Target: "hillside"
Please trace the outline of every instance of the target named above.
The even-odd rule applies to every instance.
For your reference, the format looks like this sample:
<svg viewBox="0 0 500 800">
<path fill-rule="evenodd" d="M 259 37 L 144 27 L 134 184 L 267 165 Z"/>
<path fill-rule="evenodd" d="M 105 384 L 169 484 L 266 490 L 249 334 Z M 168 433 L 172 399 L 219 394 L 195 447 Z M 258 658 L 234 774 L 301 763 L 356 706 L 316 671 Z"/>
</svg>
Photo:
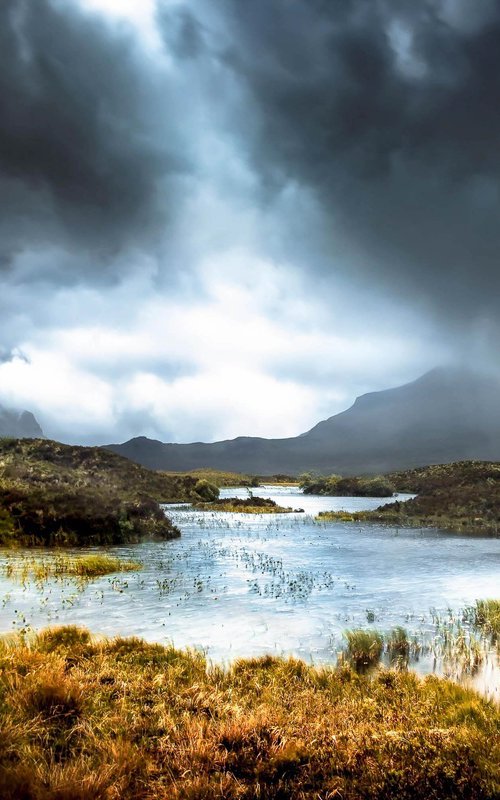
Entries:
<svg viewBox="0 0 500 800">
<path fill-rule="evenodd" d="M 360 512 L 347 515 L 353 521 L 368 520 L 406 526 L 429 526 L 461 532 L 477 532 L 497 535 L 500 530 L 500 462 L 461 461 L 456 463 L 437 465 L 389 474 L 387 478 L 397 491 L 417 494 L 416 498 L 403 502 L 398 501 L 380 507 L 372 512 Z M 319 516 L 323 519 L 337 519 L 338 515 L 327 512 Z M 346 519 L 344 512 L 341 519 Z"/>
<path fill-rule="evenodd" d="M 69 446 L 47 440 L 0 439 L 0 544 L 44 544 L 51 545 L 116 544 L 152 535 L 167 538 L 178 535 L 178 531 L 165 516 L 158 503 L 207 500 L 207 486 L 211 497 L 218 492 L 206 482 L 187 476 L 169 476 L 148 470 L 117 455 L 98 448 Z"/>
<path fill-rule="evenodd" d="M 347 410 L 319 423 L 301 436 L 284 439 L 270 439 L 243 437 L 214 443 L 168 444 L 140 437 L 107 448 L 152 469 L 187 471 L 204 467 L 266 476 L 275 473 L 298 474 L 307 470 L 323 474 L 358 475 L 377 474 L 429 464 L 468 460 L 500 460 L 500 380 L 496 378 L 461 369 L 435 369 L 413 382 L 394 389 L 363 395 Z"/>
<path fill-rule="evenodd" d="M 392 503 L 382 512 L 390 515 L 395 513 L 406 521 L 424 521 L 428 524 L 459 530 L 469 530 L 498 532 L 500 528 L 500 463 L 465 461 L 452 464 L 436 465 L 392 474 L 389 478 L 398 491 L 417 492 L 417 497 L 402 504 Z"/>
</svg>

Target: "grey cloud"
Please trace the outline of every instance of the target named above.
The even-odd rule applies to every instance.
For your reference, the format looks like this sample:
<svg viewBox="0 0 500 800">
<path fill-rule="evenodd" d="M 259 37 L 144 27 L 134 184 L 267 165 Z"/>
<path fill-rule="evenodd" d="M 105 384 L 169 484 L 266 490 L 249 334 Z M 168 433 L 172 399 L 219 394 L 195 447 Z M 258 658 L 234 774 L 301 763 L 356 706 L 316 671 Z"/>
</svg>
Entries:
<svg viewBox="0 0 500 800">
<path fill-rule="evenodd" d="M 158 23 L 162 33 L 164 41 L 168 50 L 181 59 L 194 59 L 206 50 L 204 29 L 203 25 L 186 8 L 173 8 L 159 5 L 157 15 Z"/>
<path fill-rule="evenodd" d="M 425 3 L 379 0 L 250 0 L 228 0 L 194 5 L 189 30 L 213 17 L 209 34 L 202 39 L 207 57 L 216 57 L 235 77 L 250 99 L 247 118 L 258 117 L 258 124 L 233 119 L 231 133 L 237 137 L 269 192 L 278 192 L 291 180 L 313 189 L 322 203 L 329 235 L 322 258 L 311 258 L 309 269 L 346 271 L 355 279 L 367 279 L 397 299 L 432 309 L 453 324 L 498 317 L 500 230 L 500 148 L 500 9 L 496 3 L 485 3 L 480 12 L 467 16 L 459 0 L 429 0 Z"/>
<path fill-rule="evenodd" d="M 28 357 L 20 350 L 16 348 L 14 349 L 8 349 L 10 348 L 0 346 L 0 363 L 7 363 L 11 362 L 16 359 L 22 360 L 26 363 L 30 363 Z"/>
<path fill-rule="evenodd" d="M 0 6 L 0 189 L 2 201 L 2 268 L 15 267 L 20 254 L 28 249 L 57 244 L 69 257 L 60 259 L 64 269 L 81 279 L 99 273 L 128 246 L 151 248 L 170 217 L 171 203 L 163 182 L 190 169 L 186 145 L 182 142 L 176 121 L 167 111 L 172 87 L 140 50 L 128 29 L 107 26 L 100 17 L 84 13 L 75 4 L 44 0 L 3 0 Z M 72 254 L 76 249 L 87 254 L 80 265 Z"/>
</svg>

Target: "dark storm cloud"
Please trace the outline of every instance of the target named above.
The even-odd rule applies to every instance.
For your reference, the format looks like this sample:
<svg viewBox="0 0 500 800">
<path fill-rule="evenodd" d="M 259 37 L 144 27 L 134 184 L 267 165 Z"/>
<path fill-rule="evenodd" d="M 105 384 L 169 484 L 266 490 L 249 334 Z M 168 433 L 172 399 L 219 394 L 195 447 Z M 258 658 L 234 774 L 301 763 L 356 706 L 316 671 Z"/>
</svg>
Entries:
<svg viewBox="0 0 500 800">
<path fill-rule="evenodd" d="M 330 267 L 368 278 L 414 303 L 429 304 L 454 321 L 498 317 L 500 230 L 500 5 L 486 2 L 478 10 L 459 0 L 429 0 L 425 2 L 370 0 L 234 0 L 208 4 L 212 17 L 211 36 L 199 37 L 200 20 L 210 29 L 206 0 L 198 5 L 189 24 L 184 11 L 182 46 L 198 53 L 202 45 L 230 69 L 251 99 L 247 116 L 259 118 L 248 128 L 244 120 L 233 120 L 233 128 L 267 187 L 275 191 L 291 180 L 313 189 L 321 199 L 330 231 Z M 311 259 L 311 270 L 326 261 Z"/>
<path fill-rule="evenodd" d="M 67 272 L 102 271 L 109 259 L 128 246 L 150 246 L 169 218 L 170 202 L 163 182 L 187 168 L 186 148 L 183 153 L 175 123 L 167 112 L 170 88 L 137 46 L 130 32 L 104 23 L 102 18 L 86 14 L 73 4 L 51 0 L 2 0 L 0 7 L 0 193 L 2 200 L 0 270 L 17 269 L 22 252 L 44 245 L 72 252 L 72 258 L 58 256 Z M 73 256 L 76 249 L 94 253 L 83 265 Z"/>
</svg>

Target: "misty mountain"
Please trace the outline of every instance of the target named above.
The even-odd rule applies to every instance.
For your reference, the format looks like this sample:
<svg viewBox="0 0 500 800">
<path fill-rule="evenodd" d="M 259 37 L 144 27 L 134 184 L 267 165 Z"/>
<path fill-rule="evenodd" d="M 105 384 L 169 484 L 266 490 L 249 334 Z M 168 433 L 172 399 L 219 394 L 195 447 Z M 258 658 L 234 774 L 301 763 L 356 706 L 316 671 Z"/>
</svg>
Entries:
<svg viewBox="0 0 500 800">
<path fill-rule="evenodd" d="M 278 439 L 244 437 L 213 443 L 167 444 L 141 436 L 118 445 L 108 445 L 109 449 L 150 468 L 182 471 L 206 467 L 264 475 L 279 473 L 296 474 L 308 470 L 324 473 L 357 474 L 379 473 L 429 464 L 471 459 L 500 460 L 500 379 L 461 369 L 438 368 L 403 386 L 360 396 L 350 408 L 319 423 L 307 432 L 297 437 Z"/>
<path fill-rule="evenodd" d="M 0 437 L 29 438 L 43 438 L 44 434 L 38 422 L 33 414 L 28 411 L 11 410 L 0 407 Z"/>
</svg>

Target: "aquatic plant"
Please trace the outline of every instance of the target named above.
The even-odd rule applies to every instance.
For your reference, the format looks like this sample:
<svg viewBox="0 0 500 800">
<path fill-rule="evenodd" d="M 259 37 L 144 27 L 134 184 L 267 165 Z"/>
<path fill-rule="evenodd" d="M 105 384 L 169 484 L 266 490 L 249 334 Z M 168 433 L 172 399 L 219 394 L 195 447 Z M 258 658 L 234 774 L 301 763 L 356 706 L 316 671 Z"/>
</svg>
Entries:
<svg viewBox="0 0 500 800">
<path fill-rule="evenodd" d="M 406 630 L 402 626 L 398 626 L 392 630 L 386 639 L 386 650 L 389 655 L 391 662 L 400 668 L 408 665 L 410 654 L 410 644 Z"/>
<path fill-rule="evenodd" d="M 493 599 L 477 600 L 475 605 L 464 610 L 464 619 L 487 634 L 491 636 L 494 641 L 498 642 L 500 639 L 500 600 Z"/>
<path fill-rule="evenodd" d="M 364 669 L 376 665 L 379 661 L 383 651 L 383 638 L 382 634 L 375 630 L 355 629 L 345 631 L 344 636 L 347 643 L 346 651 L 348 659 L 358 669 Z"/>
</svg>

